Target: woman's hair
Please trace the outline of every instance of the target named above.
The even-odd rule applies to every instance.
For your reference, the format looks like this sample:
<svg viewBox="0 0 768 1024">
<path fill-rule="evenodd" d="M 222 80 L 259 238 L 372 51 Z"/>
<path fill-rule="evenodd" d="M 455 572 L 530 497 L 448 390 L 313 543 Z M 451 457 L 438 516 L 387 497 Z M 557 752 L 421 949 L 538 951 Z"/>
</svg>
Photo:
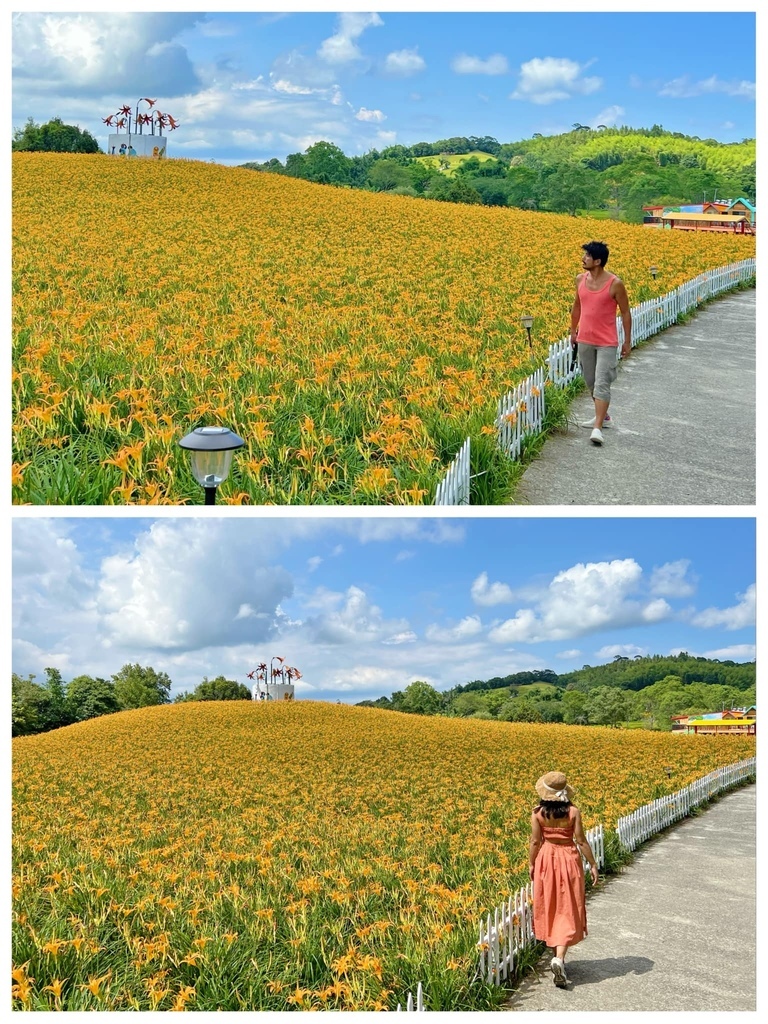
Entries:
<svg viewBox="0 0 768 1024">
<path fill-rule="evenodd" d="M 561 801 L 545 800 L 541 799 L 539 805 L 533 810 L 541 812 L 542 816 L 546 818 L 554 817 L 559 818 L 567 815 L 572 805 L 569 800 Z"/>
</svg>

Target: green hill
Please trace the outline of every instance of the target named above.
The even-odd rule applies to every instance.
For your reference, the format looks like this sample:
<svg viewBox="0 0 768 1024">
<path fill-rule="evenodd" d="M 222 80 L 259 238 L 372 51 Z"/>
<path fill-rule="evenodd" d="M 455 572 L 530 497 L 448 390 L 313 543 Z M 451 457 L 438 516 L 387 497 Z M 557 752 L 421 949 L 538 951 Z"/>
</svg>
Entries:
<svg viewBox="0 0 768 1024">
<path fill-rule="evenodd" d="M 575 125 L 570 132 L 503 143 L 490 137 L 457 137 L 407 146 L 397 145 L 348 158 L 339 148 L 323 140 L 309 147 L 304 154 L 289 154 L 284 165 L 278 160 L 243 165 L 252 169 L 285 174 L 317 182 L 417 196 L 451 202 L 506 206 L 553 212 L 584 212 L 635 222 L 642 220 L 642 206 L 657 202 L 671 205 L 702 202 L 716 197 L 756 201 L 756 146 L 754 138 L 728 144 L 665 130 L 659 125 L 646 129 Z"/>
</svg>

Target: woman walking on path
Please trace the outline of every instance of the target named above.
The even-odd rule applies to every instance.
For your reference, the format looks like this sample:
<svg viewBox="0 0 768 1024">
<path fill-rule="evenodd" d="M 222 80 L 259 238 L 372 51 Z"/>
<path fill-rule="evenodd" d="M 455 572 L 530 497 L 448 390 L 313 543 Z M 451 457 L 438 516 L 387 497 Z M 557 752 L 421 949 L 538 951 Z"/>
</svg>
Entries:
<svg viewBox="0 0 768 1024">
<path fill-rule="evenodd" d="M 563 988 L 568 984 L 564 964 L 567 949 L 582 940 L 587 934 L 584 872 L 581 854 L 586 858 L 590 866 L 593 883 L 598 883 L 598 870 L 593 853 L 583 831 L 580 810 L 571 803 L 574 792 L 563 773 L 551 772 L 542 776 L 534 786 L 541 802 L 533 809 L 531 820 L 530 875 L 534 885 L 533 922 L 535 937 L 556 951 L 550 965 L 556 986 Z"/>
</svg>

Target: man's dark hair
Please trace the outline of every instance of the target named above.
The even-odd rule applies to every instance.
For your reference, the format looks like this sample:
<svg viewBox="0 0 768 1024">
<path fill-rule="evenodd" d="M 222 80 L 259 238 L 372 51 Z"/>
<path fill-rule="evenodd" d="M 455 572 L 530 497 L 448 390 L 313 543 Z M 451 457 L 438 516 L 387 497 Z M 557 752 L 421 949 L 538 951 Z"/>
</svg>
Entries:
<svg viewBox="0 0 768 1024">
<path fill-rule="evenodd" d="M 597 241 L 593 241 L 583 245 L 582 248 L 592 259 L 601 261 L 601 267 L 605 267 L 607 263 L 609 255 L 609 249 L 605 243 Z"/>
</svg>

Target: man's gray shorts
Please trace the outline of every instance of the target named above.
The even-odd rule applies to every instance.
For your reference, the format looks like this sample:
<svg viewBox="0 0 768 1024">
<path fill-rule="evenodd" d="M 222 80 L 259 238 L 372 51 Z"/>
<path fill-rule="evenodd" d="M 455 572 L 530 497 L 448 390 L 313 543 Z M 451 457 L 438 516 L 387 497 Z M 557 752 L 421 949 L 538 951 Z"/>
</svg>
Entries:
<svg viewBox="0 0 768 1024">
<path fill-rule="evenodd" d="M 599 346 L 578 342 L 578 359 L 581 366 L 583 376 L 593 398 L 606 402 L 610 402 L 610 386 L 617 376 L 617 367 L 618 347 L 608 346 Z"/>
</svg>

